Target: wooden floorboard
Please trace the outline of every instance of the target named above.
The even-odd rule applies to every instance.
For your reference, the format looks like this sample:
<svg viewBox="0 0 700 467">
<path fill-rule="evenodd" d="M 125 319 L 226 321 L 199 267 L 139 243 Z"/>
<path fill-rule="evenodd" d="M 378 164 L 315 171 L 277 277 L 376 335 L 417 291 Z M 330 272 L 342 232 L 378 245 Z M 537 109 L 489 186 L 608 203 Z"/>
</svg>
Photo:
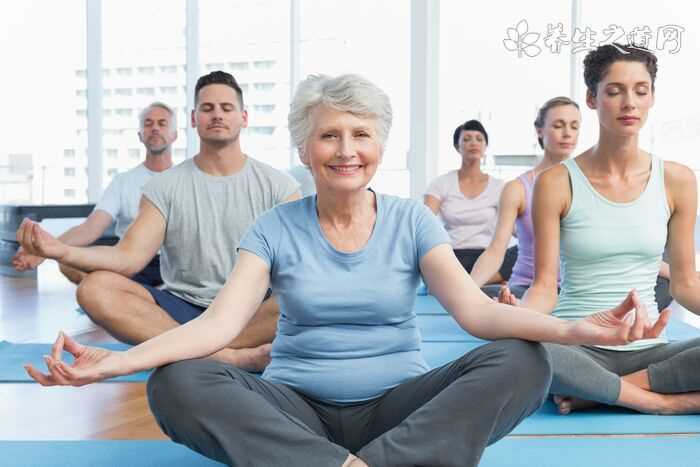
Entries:
<svg viewBox="0 0 700 467">
<path fill-rule="evenodd" d="M 107 383 L 95 384 L 80 388 L 62 387 L 45 388 L 37 384 L 29 383 L 0 384 L 0 421 L 0 440 L 74 440 L 97 439 L 161 439 L 165 438 L 149 411 L 144 383 Z"/>
<path fill-rule="evenodd" d="M 0 383 L 0 440 L 74 440 L 97 439 L 165 439 L 149 410 L 143 383 L 101 383 L 79 388 L 54 387 L 47 388 L 31 383 Z M 77 311 L 78 305 L 75 300 L 75 287 L 61 276 L 55 262 L 47 261 L 39 267 L 37 279 L 0 276 L 0 339 L 15 342 L 52 342 L 61 329 L 81 342 L 90 344 L 116 341 L 86 316 Z"/>
</svg>

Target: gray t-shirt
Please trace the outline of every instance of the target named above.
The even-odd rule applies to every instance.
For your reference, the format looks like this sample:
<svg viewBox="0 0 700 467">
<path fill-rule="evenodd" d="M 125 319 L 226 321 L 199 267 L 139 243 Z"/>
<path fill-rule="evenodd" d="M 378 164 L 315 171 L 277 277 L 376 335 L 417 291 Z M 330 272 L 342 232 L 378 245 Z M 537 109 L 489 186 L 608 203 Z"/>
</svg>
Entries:
<svg viewBox="0 0 700 467">
<path fill-rule="evenodd" d="M 123 173 L 117 174 L 108 186 L 99 202 L 95 205 L 95 210 L 101 210 L 107 212 L 116 223 L 115 232 L 116 237 L 122 238 L 130 225 L 137 216 L 139 209 L 139 204 L 143 188 L 157 172 L 150 171 L 143 163 Z"/>
<path fill-rule="evenodd" d="M 288 175 L 263 163 L 247 157 L 244 167 L 238 172 L 229 176 L 213 176 L 203 172 L 191 158 L 155 177 L 145 186 L 143 194 L 164 216 L 166 223 L 166 231 L 161 253 L 161 273 L 167 290 L 190 303 L 205 307 L 209 305 L 224 284 L 235 264 L 239 242 L 247 230 L 261 214 L 287 199 L 298 189 L 298 183 Z"/>
</svg>

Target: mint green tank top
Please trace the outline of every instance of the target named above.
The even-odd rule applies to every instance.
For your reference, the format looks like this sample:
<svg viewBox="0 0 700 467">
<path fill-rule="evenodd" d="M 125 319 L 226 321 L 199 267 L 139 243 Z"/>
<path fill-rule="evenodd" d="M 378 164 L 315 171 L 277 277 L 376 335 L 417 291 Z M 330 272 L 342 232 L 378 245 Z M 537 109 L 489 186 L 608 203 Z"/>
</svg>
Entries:
<svg viewBox="0 0 700 467">
<path fill-rule="evenodd" d="M 659 317 L 654 290 L 667 236 L 667 225 L 670 215 L 664 187 L 663 160 L 652 157 L 652 169 L 646 188 L 636 200 L 628 203 L 619 203 L 608 200 L 594 189 L 573 158 L 563 162 L 569 172 L 572 191 L 572 199 L 569 211 L 561 222 L 560 230 L 561 292 L 553 314 L 558 317 L 571 320 L 581 319 L 593 313 L 611 308 L 619 304 L 631 289 L 637 289 L 641 302 L 646 305 L 650 320 L 654 322 Z M 602 348 L 622 351 L 639 350 L 667 342 L 663 335 L 658 338 L 641 340 L 626 345 Z"/>
</svg>

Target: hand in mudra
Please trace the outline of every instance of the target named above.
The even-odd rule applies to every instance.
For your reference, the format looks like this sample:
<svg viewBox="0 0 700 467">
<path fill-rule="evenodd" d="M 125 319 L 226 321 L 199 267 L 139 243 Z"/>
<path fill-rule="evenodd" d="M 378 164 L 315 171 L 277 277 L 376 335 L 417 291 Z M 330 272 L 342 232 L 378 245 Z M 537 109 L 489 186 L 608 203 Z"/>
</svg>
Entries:
<svg viewBox="0 0 700 467">
<path fill-rule="evenodd" d="M 21 224 L 16 234 L 16 240 L 20 243 L 21 247 L 26 254 L 47 258 L 59 260 L 63 258 L 68 252 L 68 246 L 47 232 L 37 223 L 25 218 Z"/>
<path fill-rule="evenodd" d="M 83 345 L 61 332 L 53 346 L 50 355 L 44 356 L 49 373 L 43 373 L 30 364 L 23 366 L 30 377 L 44 386 L 62 385 L 67 386 L 81 386 L 128 373 L 124 352 L 115 352 L 100 348 Z M 62 350 L 72 353 L 75 359 L 73 363 L 69 364 L 62 360 Z"/>
<path fill-rule="evenodd" d="M 670 318 L 670 309 L 663 310 L 655 323 L 650 323 L 645 305 L 640 302 L 637 292 L 633 289 L 619 305 L 609 310 L 596 313 L 573 323 L 571 333 L 574 343 L 581 344 L 616 345 L 621 345 L 641 339 L 646 339 L 658 337 L 666 326 Z"/>
</svg>

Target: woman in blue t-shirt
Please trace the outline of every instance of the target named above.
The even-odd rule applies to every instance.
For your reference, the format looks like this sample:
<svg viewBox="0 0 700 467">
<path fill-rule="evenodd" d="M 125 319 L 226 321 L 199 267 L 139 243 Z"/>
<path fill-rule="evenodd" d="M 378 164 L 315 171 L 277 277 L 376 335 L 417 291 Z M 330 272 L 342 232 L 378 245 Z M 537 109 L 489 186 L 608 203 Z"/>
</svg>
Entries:
<svg viewBox="0 0 700 467">
<path fill-rule="evenodd" d="M 533 201 L 536 257 L 535 279 L 522 304 L 576 322 L 617 301 L 634 287 L 653 319 L 659 316 L 654 291 L 666 240 L 670 239 L 670 270 L 672 296 L 683 306 L 696 313 L 700 312 L 700 280 L 695 270 L 694 232 L 697 188 L 694 173 L 683 165 L 665 161 L 639 148 L 639 134 L 654 101 L 657 58 L 643 47 L 614 44 L 599 47 L 588 54 L 584 61 L 584 77 L 588 89 L 586 101 L 590 108 L 596 110 L 599 121 L 599 140 L 595 146 L 540 175 L 536 184 Z M 600 403 L 622 406 L 643 412 L 671 414 L 700 412 L 700 338 L 671 343 L 663 335 L 619 346 L 570 346 L 546 344 L 552 358 L 554 374 L 551 390 L 562 414 Z M 561 291 L 557 299 L 557 272 L 561 260 Z M 667 310 L 662 312 L 660 322 L 669 319 Z"/>
<path fill-rule="evenodd" d="M 28 373 L 43 385 L 78 385 L 157 366 L 147 388 L 152 409 L 166 435 L 209 457 L 231 465 L 284 466 L 476 466 L 485 447 L 506 435 L 543 402 L 551 375 L 546 352 L 536 341 L 615 344 L 658 335 L 664 322 L 649 327 L 645 309 L 633 292 L 617 306 L 576 323 L 495 303 L 482 293 L 454 257 L 447 234 L 429 209 L 410 200 L 378 194 L 367 188 L 381 161 L 393 114 L 387 95 L 371 83 L 353 74 L 336 77 L 313 76 L 301 83 L 291 106 L 289 128 L 303 163 L 311 169 L 318 195 L 282 205 L 262 215 L 241 242 L 239 259 L 228 281 L 208 310 L 196 319 L 122 353 L 83 346 L 60 334 L 53 355 L 47 358 L 49 375 L 28 366 Z M 420 351 L 421 341 L 413 308 L 419 276 L 462 327 L 477 336 L 499 341 L 481 346 L 445 366 L 429 369 Z M 279 299 L 281 314 L 269 365 L 261 378 L 229 365 L 204 358 L 231 342 L 252 317 L 269 286 Z M 78 358 L 72 366 L 60 360 L 61 348 Z M 634 322 L 624 322 L 619 318 L 634 308 Z"/>
</svg>

